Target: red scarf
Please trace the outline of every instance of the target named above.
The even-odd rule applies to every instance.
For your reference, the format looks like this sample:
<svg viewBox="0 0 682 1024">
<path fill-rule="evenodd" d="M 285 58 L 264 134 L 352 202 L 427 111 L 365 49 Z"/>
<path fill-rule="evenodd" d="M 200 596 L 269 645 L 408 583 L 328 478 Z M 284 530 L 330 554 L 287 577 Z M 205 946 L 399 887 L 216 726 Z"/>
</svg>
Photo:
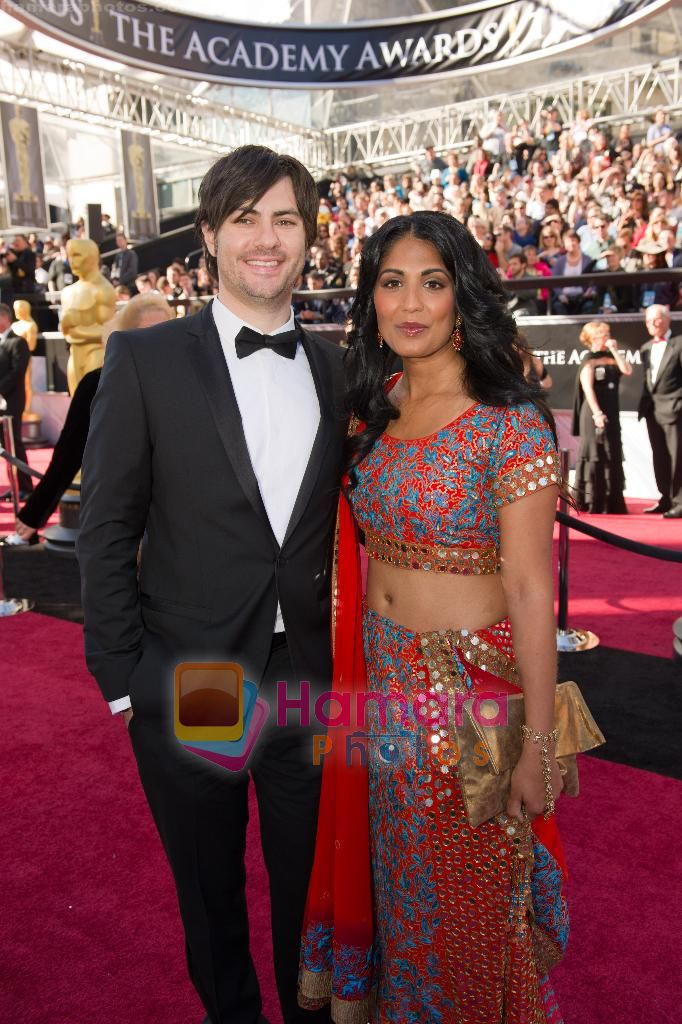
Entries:
<svg viewBox="0 0 682 1024">
<path fill-rule="evenodd" d="M 351 708 L 350 725 L 330 729 L 328 735 L 333 745 L 324 762 L 315 856 L 304 919 L 299 1001 L 312 1010 L 331 1000 L 333 1020 L 339 1024 L 366 1024 L 369 1014 L 373 930 L 369 827 L 367 749 L 364 738 L 364 722 L 356 722 L 355 696 L 366 688 L 362 622 L 362 582 L 357 528 L 347 499 L 342 492 L 339 501 L 335 542 L 332 604 L 333 692 L 344 695 Z"/>
</svg>

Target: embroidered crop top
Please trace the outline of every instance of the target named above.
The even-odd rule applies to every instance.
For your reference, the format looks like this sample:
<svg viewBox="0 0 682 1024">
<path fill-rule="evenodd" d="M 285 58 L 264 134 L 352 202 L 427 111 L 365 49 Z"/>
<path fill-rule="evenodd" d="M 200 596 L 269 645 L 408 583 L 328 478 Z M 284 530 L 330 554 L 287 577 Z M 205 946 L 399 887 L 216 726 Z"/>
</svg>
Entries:
<svg viewBox="0 0 682 1024">
<path fill-rule="evenodd" d="M 357 485 L 349 491 L 354 514 L 364 534 L 367 557 L 404 567 L 439 572 L 467 574 L 496 573 L 499 569 L 499 532 L 498 509 L 540 489 L 560 483 L 558 457 L 550 426 L 532 402 L 506 407 L 476 404 L 439 431 L 420 439 L 400 440 L 383 433 L 357 468 Z"/>
</svg>

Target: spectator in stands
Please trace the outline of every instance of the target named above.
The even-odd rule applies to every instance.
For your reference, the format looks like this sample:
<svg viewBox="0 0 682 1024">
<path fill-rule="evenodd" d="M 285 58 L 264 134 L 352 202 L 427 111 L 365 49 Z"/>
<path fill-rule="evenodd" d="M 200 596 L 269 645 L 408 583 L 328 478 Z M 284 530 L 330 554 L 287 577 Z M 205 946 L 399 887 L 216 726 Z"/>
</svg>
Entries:
<svg viewBox="0 0 682 1024">
<path fill-rule="evenodd" d="M 642 346 L 643 389 L 638 408 L 638 416 L 645 419 L 652 449 L 655 480 L 661 496 L 656 505 L 644 510 L 649 513 L 662 513 L 665 518 L 682 518 L 682 336 L 672 336 L 670 311 L 665 306 L 653 305 L 647 309 L 645 317 L 646 328 L 652 339 Z"/>
<path fill-rule="evenodd" d="M 43 258 L 38 254 L 36 254 L 35 263 L 35 269 L 34 273 L 35 279 L 36 291 L 42 294 L 44 294 L 47 289 L 48 283 L 48 273 L 43 264 Z"/>
<path fill-rule="evenodd" d="M 663 154 L 664 150 L 664 143 L 673 136 L 673 131 L 671 126 L 668 122 L 666 112 L 662 109 L 658 109 L 655 113 L 653 122 L 647 131 L 646 140 L 648 146 L 652 146 L 655 153 Z"/>
<path fill-rule="evenodd" d="M 103 234 L 105 238 L 116 233 L 116 228 L 112 222 L 111 217 L 108 213 L 102 213 L 101 218 L 101 226 Z"/>
<path fill-rule="evenodd" d="M 552 292 L 551 307 L 553 313 L 566 315 L 587 314 L 594 312 L 596 307 L 596 293 L 594 287 L 565 286 Z M 556 258 L 552 271 L 553 277 L 576 276 L 585 273 L 592 269 L 593 261 L 580 250 L 580 238 L 575 230 L 565 230 L 562 241 L 565 252 Z"/>
<path fill-rule="evenodd" d="M 475 175 L 486 178 L 491 174 L 493 167 L 489 154 L 482 147 L 478 147 L 473 151 L 472 163 L 470 168 L 471 176 Z"/>
<path fill-rule="evenodd" d="M 603 255 L 612 245 L 609 235 L 610 224 L 599 208 L 589 217 L 589 231 L 577 232 L 581 240 L 581 249 L 584 255 L 597 263 L 596 269 L 604 269 L 605 263 L 599 263 Z"/>
<path fill-rule="evenodd" d="M 504 165 L 507 161 L 508 153 L 507 141 L 508 137 L 508 130 L 506 126 L 503 111 L 498 109 L 493 116 L 492 120 L 485 125 L 481 133 L 482 147 L 488 155 L 492 164 Z"/>
<path fill-rule="evenodd" d="M 637 301 L 636 290 L 634 286 L 625 284 L 609 284 L 600 288 L 598 292 L 598 305 L 603 314 L 632 312 L 637 309 Z M 623 271 L 623 251 L 618 245 L 614 245 L 602 253 L 602 258 L 605 262 L 604 271 L 614 273 Z"/>
<path fill-rule="evenodd" d="M 14 295 L 31 294 L 35 289 L 35 254 L 31 247 L 27 236 L 23 234 L 16 234 L 11 244 L 2 251 L 11 277 L 11 288 Z"/>
<path fill-rule="evenodd" d="M 131 292 L 130 288 L 126 285 L 119 284 L 115 288 L 116 302 L 128 302 L 131 298 Z"/>
<path fill-rule="evenodd" d="M 14 533 L 4 539 L 4 543 L 11 546 L 37 543 L 37 530 L 44 526 L 81 466 L 90 420 L 90 407 L 99 383 L 101 368 L 85 374 L 72 396 L 66 419 L 45 474 L 18 515 Z M 173 319 L 173 311 L 159 294 L 137 295 L 105 326 L 103 337 L 105 342 L 114 330 L 140 329 Z"/>
<path fill-rule="evenodd" d="M 495 250 L 498 260 L 498 267 L 501 272 L 506 274 L 509 259 L 515 255 L 520 255 L 523 248 L 513 241 L 513 230 L 510 226 L 502 225 L 496 237 Z"/>
<path fill-rule="evenodd" d="M 140 274 L 135 279 L 135 285 L 136 291 L 140 294 L 147 294 L 154 291 L 154 286 L 151 277 L 147 274 Z"/>
<path fill-rule="evenodd" d="M 419 172 L 423 178 L 428 180 L 432 171 L 435 170 L 442 172 L 447 169 L 447 165 L 441 157 L 437 156 L 433 145 L 427 145 L 424 150 L 424 154 L 418 165 Z"/>
<path fill-rule="evenodd" d="M 535 297 L 535 292 L 525 290 L 513 294 L 507 307 L 516 316 L 538 316 L 538 304 Z M 509 257 L 505 277 L 511 281 L 537 276 L 535 272 L 529 272 L 527 256 L 523 251 Z"/>
<path fill-rule="evenodd" d="M 559 141 L 563 128 L 557 109 L 553 107 L 548 110 L 541 111 L 542 128 L 541 126 L 542 145 L 548 154 L 552 154 L 558 149 Z"/>
<path fill-rule="evenodd" d="M 569 226 L 576 230 L 581 226 L 587 223 L 589 204 L 594 201 L 591 192 L 589 184 L 583 179 L 579 179 L 577 183 L 574 197 L 569 206 L 567 211 L 566 218 Z"/>
<path fill-rule="evenodd" d="M 120 228 L 116 234 L 116 243 L 118 250 L 113 260 L 111 272 L 111 281 L 113 285 L 123 284 L 132 289 L 138 272 L 139 263 L 137 253 L 130 247 L 125 233 Z"/>
<path fill-rule="evenodd" d="M 677 288 L 674 282 L 668 281 L 643 282 L 639 287 L 638 309 L 644 311 L 653 305 L 664 305 L 670 308 L 674 305 L 677 299 Z M 667 264 L 665 256 L 665 247 L 659 242 L 642 239 L 637 247 L 638 252 L 642 255 L 643 269 L 649 271 L 667 269 Z"/>
<path fill-rule="evenodd" d="M 608 324 L 596 321 L 585 324 L 579 339 L 589 350 L 578 373 L 576 381 L 572 428 L 573 435 L 581 437 L 577 459 L 574 486 L 578 510 L 592 513 L 625 514 L 623 459 L 620 422 L 618 386 L 621 375 L 631 376 L 633 367 L 621 356 Z"/>
<path fill-rule="evenodd" d="M 633 244 L 635 247 L 644 236 L 648 225 L 649 208 L 646 194 L 643 189 L 638 188 L 631 193 L 631 200 L 629 209 L 625 212 L 621 220 L 619 227 L 628 226 L 632 228 L 633 232 Z"/>
<path fill-rule="evenodd" d="M 173 290 L 166 276 L 162 274 L 157 281 L 157 289 L 160 295 L 161 295 L 166 299 L 173 299 Z"/>
<path fill-rule="evenodd" d="M 206 267 L 200 265 L 197 269 L 197 294 L 205 296 L 208 295 L 212 295 L 216 293 L 216 286 L 211 277 L 209 272 Z"/>
<path fill-rule="evenodd" d="M 322 277 L 323 284 L 322 287 L 326 289 L 345 287 L 345 277 L 342 267 L 332 262 L 326 250 L 321 249 L 316 251 L 313 261 L 314 268 Z"/>
<path fill-rule="evenodd" d="M 456 186 L 469 181 L 469 175 L 465 168 L 460 165 L 458 154 L 453 150 L 448 153 L 447 160 L 447 165 L 445 169 L 442 173 L 442 183 L 446 188 L 450 185 Z"/>
<path fill-rule="evenodd" d="M 528 245 L 533 245 L 537 243 L 538 239 L 538 231 L 535 225 L 527 216 L 525 212 L 518 212 L 515 216 L 515 224 L 512 236 L 513 241 L 522 248 Z M 525 204 L 520 204 L 520 209 L 525 211 Z M 515 203 L 515 211 L 518 205 Z"/>
<path fill-rule="evenodd" d="M 512 130 L 509 140 L 510 150 L 512 155 L 511 166 L 518 174 L 523 175 L 530 161 L 536 146 L 536 140 L 530 129 L 528 121 L 522 117 L 516 124 Z"/>
<path fill-rule="evenodd" d="M 541 230 L 539 237 L 539 258 L 552 270 L 557 257 L 564 252 L 561 242 L 561 236 L 553 225 L 544 225 Z"/>
<path fill-rule="evenodd" d="M 525 212 L 531 221 L 541 222 L 546 215 L 548 202 L 554 198 L 554 185 L 548 180 L 542 177 L 534 182 L 532 193 Z M 558 213 L 558 203 L 556 208 Z"/>
<path fill-rule="evenodd" d="M 634 144 L 631 134 L 631 125 L 626 123 L 619 126 L 617 136 L 613 144 L 613 149 L 616 155 L 620 155 L 624 151 L 631 153 Z"/>
<path fill-rule="evenodd" d="M 676 232 L 673 227 L 666 225 L 660 232 L 658 238 L 659 243 L 664 247 L 664 252 L 666 264 L 669 268 L 682 268 L 682 249 L 678 248 L 676 244 Z"/>
</svg>

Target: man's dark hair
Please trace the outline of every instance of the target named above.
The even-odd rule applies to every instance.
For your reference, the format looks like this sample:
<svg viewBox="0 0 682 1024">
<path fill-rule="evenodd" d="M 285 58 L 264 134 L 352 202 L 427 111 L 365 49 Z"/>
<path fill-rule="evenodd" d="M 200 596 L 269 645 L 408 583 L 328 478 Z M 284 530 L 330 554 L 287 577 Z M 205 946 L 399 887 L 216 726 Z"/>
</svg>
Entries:
<svg viewBox="0 0 682 1024">
<path fill-rule="evenodd" d="M 4 303 L 0 303 L 0 316 L 5 315 L 11 319 L 12 319 L 13 313 L 11 309 L 8 305 Z"/>
<path fill-rule="evenodd" d="M 319 196 L 315 181 L 303 164 L 293 157 L 279 154 L 268 148 L 254 145 L 246 145 L 238 148 L 215 163 L 204 176 L 199 189 L 199 207 L 194 225 L 202 242 L 207 269 L 214 278 L 219 278 L 216 258 L 208 250 L 204 241 L 202 227 L 216 233 L 227 218 L 241 208 L 249 207 L 258 202 L 267 191 L 284 178 L 290 178 L 299 212 L 303 221 L 307 244 L 311 246 L 317 234 L 317 216 L 319 208 Z"/>
</svg>

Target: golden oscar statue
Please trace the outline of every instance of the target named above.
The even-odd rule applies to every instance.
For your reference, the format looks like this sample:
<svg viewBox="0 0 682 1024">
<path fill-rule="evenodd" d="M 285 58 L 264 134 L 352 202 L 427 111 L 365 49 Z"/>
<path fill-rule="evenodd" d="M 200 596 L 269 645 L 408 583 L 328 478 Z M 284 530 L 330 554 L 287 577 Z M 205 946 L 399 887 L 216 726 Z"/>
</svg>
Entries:
<svg viewBox="0 0 682 1024">
<path fill-rule="evenodd" d="M 94 241 L 87 239 L 69 239 L 66 247 L 67 257 L 73 273 L 79 278 L 77 282 L 64 288 L 61 293 L 62 318 L 59 325 L 70 347 L 67 377 L 69 392 L 72 396 L 78 384 L 85 374 L 102 366 L 104 355 L 102 340 L 102 327 L 115 313 L 115 292 L 112 286 L 100 272 L 100 256 L 98 247 Z"/>
<path fill-rule="evenodd" d="M 13 309 L 16 319 L 12 326 L 13 333 L 25 339 L 31 354 L 37 348 L 38 328 L 32 317 L 32 311 L 30 303 L 24 300 L 14 300 Z M 31 411 L 31 403 L 33 395 L 32 386 L 32 366 L 30 358 L 25 378 L 25 393 L 26 397 L 25 408 L 22 418 L 24 426 L 24 438 L 28 441 L 36 440 L 39 435 L 39 425 L 42 418 Z"/>
</svg>

